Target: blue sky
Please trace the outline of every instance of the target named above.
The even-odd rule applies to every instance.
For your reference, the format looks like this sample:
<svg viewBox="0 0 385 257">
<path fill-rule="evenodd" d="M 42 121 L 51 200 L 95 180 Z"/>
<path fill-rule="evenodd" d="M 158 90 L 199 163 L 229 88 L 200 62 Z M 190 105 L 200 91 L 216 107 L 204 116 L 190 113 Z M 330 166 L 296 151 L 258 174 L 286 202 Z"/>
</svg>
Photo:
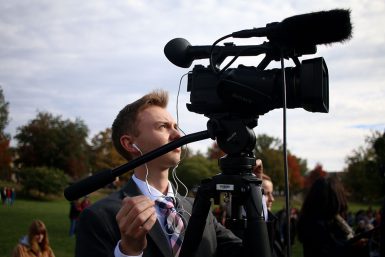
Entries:
<svg viewBox="0 0 385 257">
<path fill-rule="evenodd" d="M 110 126 L 118 111 L 127 103 L 156 88 L 163 88 L 169 91 L 171 97 L 170 110 L 174 115 L 176 111 L 176 98 L 180 77 L 190 70 L 177 67 L 170 63 L 163 54 L 164 45 L 170 40 L 177 37 L 185 38 L 193 45 L 209 45 L 219 38 L 232 32 L 255 27 L 263 27 L 268 23 L 281 20 L 294 15 L 338 8 L 351 9 L 351 18 L 353 25 L 353 38 L 347 42 L 318 47 L 317 54 L 303 58 L 324 57 L 329 69 L 330 91 L 330 110 L 328 114 L 310 113 L 300 109 L 288 110 L 288 148 L 295 154 L 308 160 L 308 165 L 311 169 L 319 161 L 327 171 L 343 170 L 345 157 L 364 143 L 364 139 L 374 130 L 385 130 L 385 83 L 383 78 L 385 66 L 385 41 L 384 24 L 385 2 L 381 0 L 313 1 L 298 0 L 286 1 L 228 1 L 203 0 L 161 1 L 137 0 L 57 1 L 44 0 L 26 1 L 2 1 L 0 8 L 0 82 L 6 98 L 10 103 L 10 123 L 6 130 L 14 137 L 17 127 L 27 124 L 40 111 L 47 111 L 67 119 L 82 118 L 90 130 L 90 137 Z M 204 116 L 188 112 L 185 105 L 189 98 L 186 88 L 186 80 L 182 81 L 179 105 L 180 126 L 188 133 L 205 130 L 207 120 Z M 282 109 L 270 112 L 260 117 L 255 133 L 265 133 L 272 136 L 282 138 Z M 191 149 L 205 151 L 212 141 L 207 140 L 190 144 Z M 266 38 L 255 38 L 242 41 L 229 40 L 240 44 L 261 44 Z M 261 59 L 248 57 L 237 62 L 256 66 Z M 205 60 L 193 63 L 207 63 Z"/>
</svg>

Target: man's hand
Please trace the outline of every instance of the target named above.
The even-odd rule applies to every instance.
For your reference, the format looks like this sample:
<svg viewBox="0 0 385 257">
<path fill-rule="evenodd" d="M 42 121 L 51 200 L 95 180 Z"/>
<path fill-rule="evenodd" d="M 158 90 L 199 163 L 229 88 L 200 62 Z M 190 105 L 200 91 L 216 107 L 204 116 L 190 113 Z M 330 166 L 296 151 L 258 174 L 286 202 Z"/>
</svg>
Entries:
<svg viewBox="0 0 385 257">
<path fill-rule="evenodd" d="M 128 255 L 140 255 L 147 246 L 147 242 L 146 235 L 151 229 L 155 223 L 157 218 L 156 212 L 154 207 L 155 203 L 146 196 L 140 195 L 142 196 L 129 197 L 125 197 L 122 202 L 122 206 L 118 213 L 117 212 L 116 218 L 120 231 L 121 235 L 120 250 L 123 254 Z"/>
<path fill-rule="evenodd" d="M 256 165 L 254 167 L 253 172 L 258 178 L 262 179 L 263 173 L 263 167 L 262 160 L 258 159 L 256 161 Z"/>
</svg>

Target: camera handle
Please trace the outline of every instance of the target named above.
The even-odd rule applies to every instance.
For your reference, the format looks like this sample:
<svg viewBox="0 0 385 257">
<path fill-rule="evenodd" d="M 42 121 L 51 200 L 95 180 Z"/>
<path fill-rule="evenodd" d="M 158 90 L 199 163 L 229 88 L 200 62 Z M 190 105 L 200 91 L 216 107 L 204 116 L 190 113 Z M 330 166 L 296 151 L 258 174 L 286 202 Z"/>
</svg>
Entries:
<svg viewBox="0 0 385 257">
<path fill-rule="evenodd" d="M 232 204 L 236 204 L 231 208 L 235 210 L 241 207 L 246 211 L 246 218 L 240 217 L 239 212 L 232 212 L 229 227 L 235 234 L 243 239 L 244 250 L 242 256 L 249 257 L 258 256 L 271 257 L 271 251 L 267 227 L 263 217 L 262 196 L 261 180 L 254 176 L 251 172 L 252 168 L 255 163 L 255 158 L 250 154 L 246 155 L 242 154 L 240 155 L 229 155 L 220 159 L 219 163 L 222 170 L 222 173 L 211 178 L 203 180 L 201 185 L 198 190 L 194 203 L 191 216 L 187 227 L 183 244 L 181 250 L 180 257 L 189 257 L 194 256 L 202 237 L 206 222 L 207 217 L 210 210 L 211 204 L 210 198 L 216 198 L 220 192 L 227 192 L 231 194 L 233 199 Z"/>
</svg>

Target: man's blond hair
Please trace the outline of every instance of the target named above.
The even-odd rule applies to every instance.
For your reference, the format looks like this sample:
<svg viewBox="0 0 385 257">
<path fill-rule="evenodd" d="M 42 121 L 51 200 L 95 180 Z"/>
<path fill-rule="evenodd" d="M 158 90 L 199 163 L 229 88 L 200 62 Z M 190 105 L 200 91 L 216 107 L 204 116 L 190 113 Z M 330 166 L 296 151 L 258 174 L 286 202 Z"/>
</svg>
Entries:
<svg viewBox="0 0 385 257">
<path fill-rule="evenodd" d="M 124 135 L 129 135 L 138 136 L 140 133 L 137 128 L 137 119 L 138 113 L 151 106 L 158 106 L 162 108 L 166 108 L 168 103 L 168 92 L 161 90 L 155 90 L 132 103 L 127 105 L 119 112 L 112 125 L 112 140 L 116 150 L 126 159 L 131 161 L 132 157 L 120 143 L 120 138 Z"/>
</svg>

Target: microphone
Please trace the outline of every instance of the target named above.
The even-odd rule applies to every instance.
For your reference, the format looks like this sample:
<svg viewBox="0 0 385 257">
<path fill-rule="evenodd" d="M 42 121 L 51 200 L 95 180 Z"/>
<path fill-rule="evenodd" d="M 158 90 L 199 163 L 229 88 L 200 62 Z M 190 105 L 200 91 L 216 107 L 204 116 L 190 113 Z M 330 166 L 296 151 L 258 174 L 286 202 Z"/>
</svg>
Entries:
<svg viewBox="0 0 385 257">
<path fill-rule="evenodd" d="M 192 46 L 186 39 L 182 38 L 176 38 L 171 40 L 165 45 L 164 50 L 165 55 L 171 63 L 179 67 L 186 68 L 190 67 L 193 61 L 197 59 L 201 59 L 208 58 L 211 53 L 211 49 L 213 50 L 213 55 L 221 54 L 223 56 L 233 56 L 237 55 L 242 56 L 249 56 L 261 54 L 265 52 L 265 48 L 255 45 L 237 46 L 233 44 L 227 44 L 224 46 L 216 46 L 212 49 L 212 46 Z"/>
<path fill-rule="evenodd" d="M 192 47 L 190 43 L 186 39 L 182 38 L 176 38 L 171 40 L 165 45 L 164 50 L 165 55 L 168 59 L 171 62 L 175 65 L 184 68 L 190 67 L 194 59 L 198 59 L 207 58 L 210 53 L 210 46 L 196 46 Z"/>
<path fill-rule="evenodd" d="M 333 9 L 335 10 L 316 12 L 293 16 L 285 19 L 281 22 L 268 23 L 265 28 L 257 28 L 235 32 L 231 34 L 232 37 L 237 38 L 262 37 L 267 37 L 272 42 L 279 44 L 280 46 L 295 47 L 313 46 L 319 44 L 329 44 L 335 42 L 342 42 L 351 38 L 352 28 L 350 21 L 350 10 L 338 9 Z"/>
</svg>

